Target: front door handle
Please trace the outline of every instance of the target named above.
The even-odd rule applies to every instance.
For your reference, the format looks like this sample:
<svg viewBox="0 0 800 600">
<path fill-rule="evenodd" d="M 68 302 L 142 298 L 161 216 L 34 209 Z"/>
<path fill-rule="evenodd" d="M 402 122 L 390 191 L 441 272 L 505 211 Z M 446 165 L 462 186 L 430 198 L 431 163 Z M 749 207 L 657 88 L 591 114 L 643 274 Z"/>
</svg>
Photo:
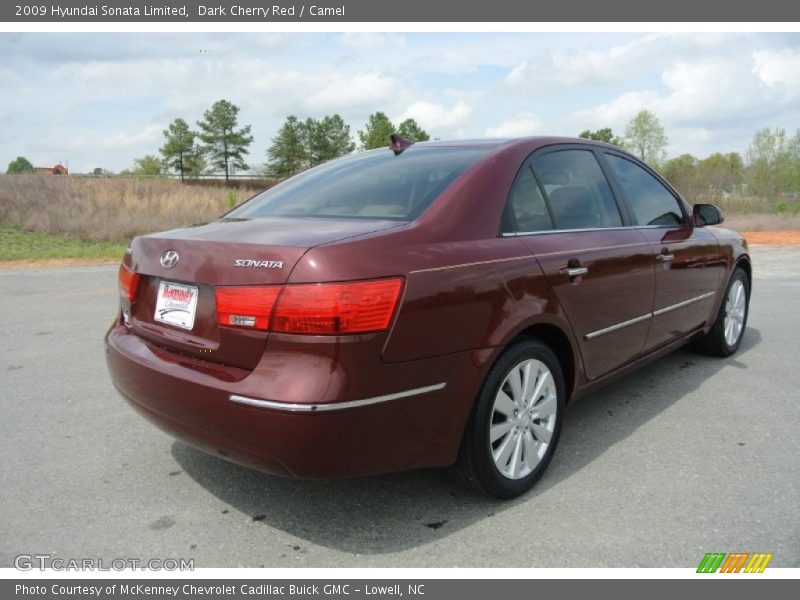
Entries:
<svg viewBox="0 0 800 600">
<path fill-rule="evenodd" d="M 572 279 L 588 274 L 588 268 L 584 267 L 568 267 L 560 269 L 560 275 L 565 278 Z"/>
<path fill-rule="evenodd" d="M 674 259 L 674 255 L 670 253 L 663 253 L 658 255 L 657 254 L 656 260 L 659 262 L 663 263 L 670 262 Z"/>
</svg>

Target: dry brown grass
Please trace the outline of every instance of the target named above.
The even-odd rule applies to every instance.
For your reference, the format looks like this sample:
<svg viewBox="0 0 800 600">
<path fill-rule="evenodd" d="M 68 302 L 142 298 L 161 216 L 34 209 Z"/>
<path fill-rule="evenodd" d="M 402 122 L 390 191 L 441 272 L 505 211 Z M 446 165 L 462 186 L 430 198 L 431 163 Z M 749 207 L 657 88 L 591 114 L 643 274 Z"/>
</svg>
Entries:
<svg viewBox="0 0 800 600">
<path fill-rule="evenodd" d="M 707 202 L 718 205 L 724 210 L 732 214 L 795 214 L 800 213 L 800 198 L 795 198 L 784 196 L 767 197 L 731 195 L 725 196 L 719 195 L 715 196 L 698 196 L 691 200 L 695 202 Z"/>
<path fill-rule="evenodd" d="M 212 220 L 228 210 L 233 203 L 239 204 L 255 192 L 247 189 L 228 189 L 215 185 L 182 184 L 178 181 L 162 179 L 132 179 L 118 178 L 98 179 L 33 175 L 0 175 L 0 227 L 18 227 L 21 231 L 62 235 L 93 241 L 126 242 L 135 235 L 174 228 Z M 726 213 L 725 226 L 741 231 L 773 231 L 800 230 L 800 200 L 731 197 L 697 198 L 719 204 Z"/>
<path fill-rule="evenodd" d="M 252 195 L 254 191 L 243 189 L 228 189 L 217 186 L 182 184 L 178 181 L 162 179 L 127 179 L 121 178 L 95 179 L 32 174 L 28 175 L 0 175 L 0 226 L 17 226 L 23 231 L 67 235 L 89 240 L 127 241 L 135 235 L 174 228 L 212 220 Z"/>
<path fill-rule="evenodd" d="M 800 215 L 751 213 L 747 214 L 725 212 L 725 219 L 722 226 L 738 231 L 800 231 Z"/>
</svg>

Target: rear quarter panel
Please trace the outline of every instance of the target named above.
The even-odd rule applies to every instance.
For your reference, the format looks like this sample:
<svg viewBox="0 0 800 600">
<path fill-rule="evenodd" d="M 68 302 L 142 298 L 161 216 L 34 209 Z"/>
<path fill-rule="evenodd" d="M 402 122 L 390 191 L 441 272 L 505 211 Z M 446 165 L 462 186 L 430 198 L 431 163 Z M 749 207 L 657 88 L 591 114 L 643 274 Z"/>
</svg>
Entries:
<svg viewBox="0 0 800 600">
<path fill-rule="evenodd" d="M 398 363 L 474 350 L 480 369 L 488 368 L 507 344 L 528 327 L 541 323 L 555 325 L 569 338 L 575 360 L 579 360 L 571 329 L 538 263 L 524 243 L 519 238 L 498 236 L 500 220 L 510 185 L 523 161 L 542 142 L 532 142 L 499 149 L 466 171 L 416 221 L 397 228 L 312 248 L 305 254 L 291 274 L 289 283 L 366 279 L 401 275 L 405 280 L 404 292 L 381 356 L 385 363 Z"/>
</svg>

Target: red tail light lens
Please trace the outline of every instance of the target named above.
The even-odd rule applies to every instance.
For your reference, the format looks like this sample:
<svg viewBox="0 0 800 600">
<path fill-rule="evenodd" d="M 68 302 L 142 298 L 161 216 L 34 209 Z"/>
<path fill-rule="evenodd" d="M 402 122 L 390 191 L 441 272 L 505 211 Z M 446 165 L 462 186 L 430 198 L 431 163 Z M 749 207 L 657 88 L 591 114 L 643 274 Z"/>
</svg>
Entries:
<svg viewBox="0 0 800 600">
<path fill-rule="evenodd" d="M 403 279 L 392 278 L 348 283 L 286 285 L 276 308 L 271 329 L 277 332 L 304 334 L 336 334 L 359 333 L 386 330 L 389 325 L 402 288 Z"/>
<path fill-rule="evenodd" d="M 138 292 L 138 286 L 140 278 L 139 274 L 134 272 L 123 264 L 120 264 L 118 276 L 120 296 L 131 303 L 136 300 Z"/>
<path fill-rule="evenodd" d="M 216 305 L 219 325 L 233 326 L 264 330 L 268 328 L 270 316 L 281 288 L 276 286 L 266 287 L 216 287 Z"/>
</svg>

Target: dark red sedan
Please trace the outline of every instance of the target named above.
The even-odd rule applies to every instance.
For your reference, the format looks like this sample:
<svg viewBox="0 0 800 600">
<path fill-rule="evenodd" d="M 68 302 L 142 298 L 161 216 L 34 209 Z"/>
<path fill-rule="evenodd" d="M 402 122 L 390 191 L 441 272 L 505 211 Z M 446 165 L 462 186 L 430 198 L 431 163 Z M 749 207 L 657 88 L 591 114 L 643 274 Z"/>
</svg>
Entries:
<svg viewBox="0 0 800 600">
<path fill-rule="evenodd" d="M 567 402 L 688 342 L 715 356 L 728 356 L 738 349 L 745 329 L 752 276 L 746 242 L 739 234 L 717 227 L 723 217 L 714 205 L 690 205 L 649 167 L 617 147 L 584 140 L 540 137 L 536 138 L 410 144 L 396 137 L 390 148 L 353 155 L 308 170 L 251 199 L 213 223 L 134 238 L 119 270 L 121 310 L 106 339 L 108 365 L 115 385 L 132 406 L 163 429 L 212 454 L 278 475 L 306 478 L 346 477 L 452 464 L 465 481 L 495 496 L 509 498 L 528 490 L 554 455 Z"/>
</svg>

